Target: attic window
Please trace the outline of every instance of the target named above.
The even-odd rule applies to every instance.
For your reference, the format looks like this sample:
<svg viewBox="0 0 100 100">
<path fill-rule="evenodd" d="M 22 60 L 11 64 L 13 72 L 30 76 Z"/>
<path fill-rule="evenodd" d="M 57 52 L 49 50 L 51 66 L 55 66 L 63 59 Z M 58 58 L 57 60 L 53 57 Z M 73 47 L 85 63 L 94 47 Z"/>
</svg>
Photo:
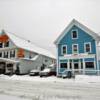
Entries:
<svg viewBox="0 0 100 100">
<path fill-rule="evenodd" d="M 76 30 L 72 30 L 72 39 L 78 39 L 78 31 Z"/>
<path fill-rule="evenodd" d="M 9 41 L 5 42 L 4 46 L 7 47 L 9 47 Z"/>
</svg>

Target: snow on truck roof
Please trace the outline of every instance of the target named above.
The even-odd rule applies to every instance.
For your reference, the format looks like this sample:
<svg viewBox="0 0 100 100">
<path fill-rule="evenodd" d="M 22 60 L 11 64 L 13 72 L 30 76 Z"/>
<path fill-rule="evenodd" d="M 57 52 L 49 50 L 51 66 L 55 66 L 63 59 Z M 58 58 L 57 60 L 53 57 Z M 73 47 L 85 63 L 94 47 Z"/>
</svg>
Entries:
<svg viewBox="0 0 100 100">
<path fill-rule="evenodd" d="M 56 58 L 52 53 L 45 49 L 39 47 L 35 45 L 31 42 L 22 38 L 21 38 L 18 36 L 12 33 L 5 31 L 4 30 L 5 34 L 9 35 L 8 36 L 17 47 L 27 50 L 33 52 L 38 53 L 38 54 L 46 56 L 52 58 L 56 59 Z"/>
</svg>

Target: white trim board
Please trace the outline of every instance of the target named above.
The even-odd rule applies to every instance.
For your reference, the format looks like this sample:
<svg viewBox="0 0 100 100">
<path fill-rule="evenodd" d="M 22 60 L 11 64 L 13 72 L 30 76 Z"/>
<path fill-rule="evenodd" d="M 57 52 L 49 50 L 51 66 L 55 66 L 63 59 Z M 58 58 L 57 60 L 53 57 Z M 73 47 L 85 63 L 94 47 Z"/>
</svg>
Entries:
<svg viewBox="0 0 100 100">
<path fill-rule="evenodd" d="M 66 55 L 62 57 L 63 56 L 59 56 L 59 60 L 70 59 L 77 59 L 90 58 L 95 58 L 95 54 L 88 54 L 90 55 L 86 54 L 88 55 L 78 54 L 74 56 L 73 54 L 68 54 L 70 55 Z"/>
</svg>

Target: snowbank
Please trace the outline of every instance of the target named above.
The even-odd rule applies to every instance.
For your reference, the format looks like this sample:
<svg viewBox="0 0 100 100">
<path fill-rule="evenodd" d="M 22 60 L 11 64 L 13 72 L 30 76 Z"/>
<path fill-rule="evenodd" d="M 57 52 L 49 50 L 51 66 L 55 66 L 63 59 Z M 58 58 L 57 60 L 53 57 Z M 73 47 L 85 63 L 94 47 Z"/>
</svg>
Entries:
<svg viewBox="0 0 100 100">
<path fill-rule="evenodd" d="M 17 75 L 8 76 L 6 75 L 0 75 L 0 78 L 3 79 L 13 80 L 26 81 L 32 81 L 36 82 L 34 81 L 43 82 L 73 82 L 73 79 L 66 79 L 58 78 L 55 76 L 48 77 L 44 77 L 40 78 L 40 76 L 36 76 L 22 75 L 23 76 Z"/>
<path fill-rule="evenodd" d="M 31 99 L 21 98 L 14 96 L 8 95 L 0 94 L 0 100 L 29 100 Z"/>
<path fill-rule="evenodd" d="M 92 76 L 86 75 L 76 75 L 75 80 L 77 82 L 84 82 L 88 83 L 86 82 L 91 83 L 100 83 L 100 76 L 94 76 L 90 75 Z"/>
<path fill-rule="evenodd" d="M 44 77 L 40 78 L 39 76 L 35 76 L 23 75 L 22 76 L 18 75 L 9 76 L 5 75 L 0 75 L 0 78 L 4 79 L 13 80 L 26 81 L 32 81 L 36 82 L 34 81 L 43 82 L 65 82 L 63 83 L 70 82 L 76 82 L 89 83 L 100 83 L 100 76 L 95 76 L 81 75 L 77 75 L 76 74 L 75 79 L 68 79 L 58 78 L 54 76 L 48 77 Z"/>
</svg>

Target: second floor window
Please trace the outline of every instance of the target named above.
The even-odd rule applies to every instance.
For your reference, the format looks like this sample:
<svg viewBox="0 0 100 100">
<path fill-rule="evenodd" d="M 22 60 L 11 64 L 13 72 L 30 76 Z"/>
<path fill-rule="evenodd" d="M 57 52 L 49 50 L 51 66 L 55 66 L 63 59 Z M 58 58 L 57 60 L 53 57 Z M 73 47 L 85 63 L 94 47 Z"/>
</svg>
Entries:
<svg viewBox="0 0 100 100">
<path fill-rule="evenodd" d="M 90 53 L 91 51 L 91 43 L 85 43 L 85 52 Z"/>
<path fill-rule="evenodd" d="M 72 50 L 73 48 L 73 54 L 77 54 L 78 52 L 78 44 L 73 44 Z"/>
<path fill-rule="evenodd" d="M 68 46 L 64 45 L 62 47 L 62 55 L 67 54 L 67 47 Z"/>
<path fill-rule="evenodd" d="M 4 52 L 4 58 L 8 58 L 8 51 L 6 52 Z"/>
<path fill-rule="evenodd" d="M 7 41 L 6 43 L 5 41 L 4 47 L 9 47 L 9 41 Z"/>
<path fill-rule="evenodd" d="M 10 58 L 15 57 L 15 50 L 11 50 L 13 51 L 10 51 L 10 57 L 12 57 Z"/>
<path fill-rule="evenodd" d="M 2 57 L 2 52 L 0 52 L 0 57 Z"/>
<path fill-rule="evenodd" d="M 3 46 L 3 43 L 0 42 L 0 48 L 4 47 Z"/>
</svg>

